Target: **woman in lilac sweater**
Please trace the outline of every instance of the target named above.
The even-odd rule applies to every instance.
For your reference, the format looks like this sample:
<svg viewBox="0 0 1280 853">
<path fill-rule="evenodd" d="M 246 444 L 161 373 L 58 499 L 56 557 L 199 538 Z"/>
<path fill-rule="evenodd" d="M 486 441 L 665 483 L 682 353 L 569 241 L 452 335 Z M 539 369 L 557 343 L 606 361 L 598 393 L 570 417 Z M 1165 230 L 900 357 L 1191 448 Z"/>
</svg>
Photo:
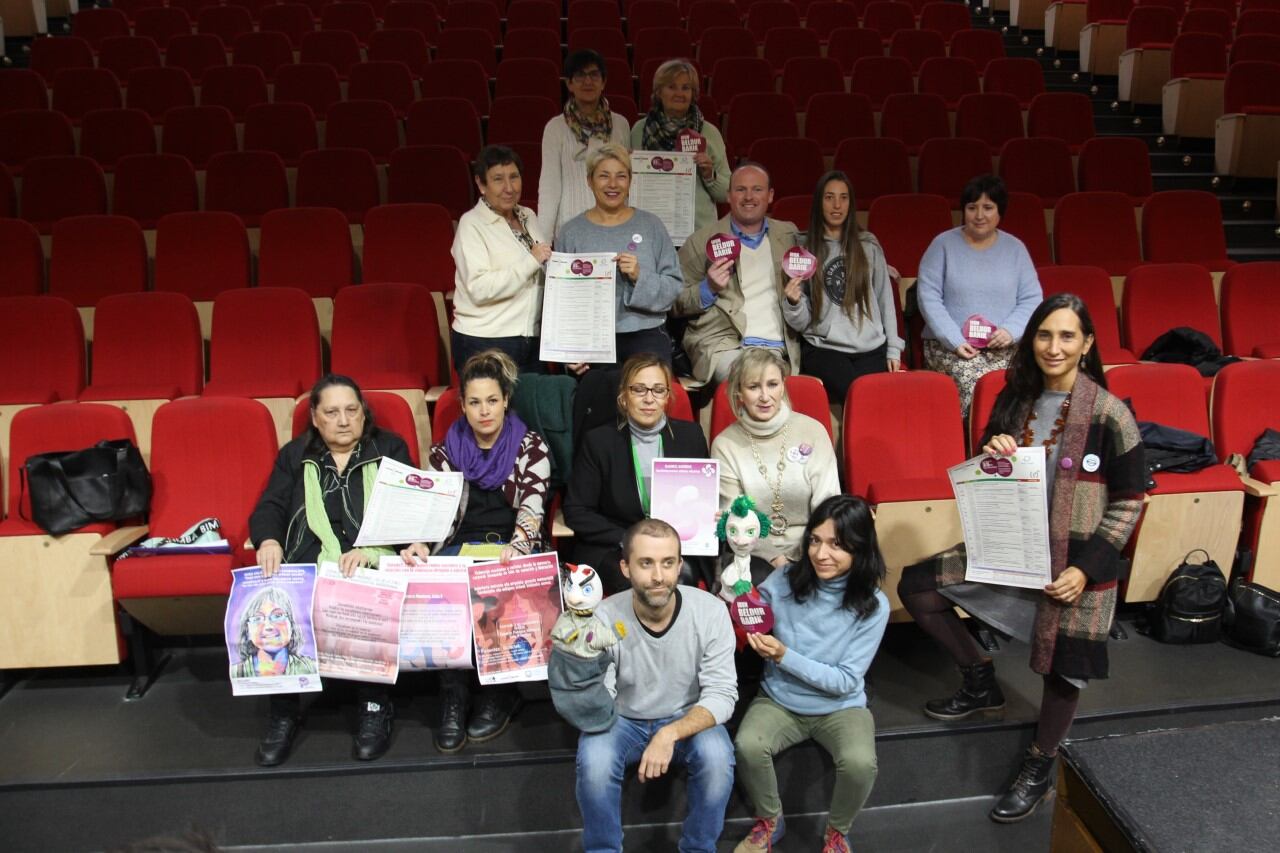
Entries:
<svg viewBox="0 0 1280 853">
<path fill-rule="evenodd" d="M 927 325 L 922 335 L 926 367 L 950 375 L 958 386 L 963 416 L 967 418 L 975 384 L 985 373 L 1007 367 L 1031 313 L 1043 298 L 1034 263 L 1021 240 L 997 228 L 1007 206 L 1007 193 L 1001 178 L 984 174 L 971 180 L 962 191 L 960 201 L 965 223 L 937 236 L 922 257 L 916 287 L 919 306 Z"/>
</svg>

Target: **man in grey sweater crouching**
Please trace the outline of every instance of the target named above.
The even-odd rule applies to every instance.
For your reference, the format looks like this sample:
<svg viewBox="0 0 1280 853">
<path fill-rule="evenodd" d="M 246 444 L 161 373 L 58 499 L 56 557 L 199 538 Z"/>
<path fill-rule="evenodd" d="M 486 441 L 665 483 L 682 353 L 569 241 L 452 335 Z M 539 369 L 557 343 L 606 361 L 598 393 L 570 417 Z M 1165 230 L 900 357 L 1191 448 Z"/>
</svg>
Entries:
<svg viewBox="0 0 1280 853">
<path fill-rule="evenodd" d="M 607 625 L 622 622 L 627 635 L 607 652 L 612 660 L 604 680 L 616 700 L 617 720 L 607 732 L 581 735 L 577 755 L 576 794 L 584 825 L 583 844 L 586 853 L 622 851 L 621 790 L 627 767 L 637 765 L 641 784 L 664 775 L 673 763 L 686 766 L 688 811 L 679 846 L 680 853 L 713 853 L 721 831 L 734 777 L 734 749 L 724 726 L 737 700 L 733 630 L 724 603 L 705 591 L 677 584 L 681 561 L 679 535 L 667 522 L 647 518 L 629 528 L 623 538 L 621 570 L 633 588 L 609 597 L 596 609 L 596 616 Z"/>
</svg>

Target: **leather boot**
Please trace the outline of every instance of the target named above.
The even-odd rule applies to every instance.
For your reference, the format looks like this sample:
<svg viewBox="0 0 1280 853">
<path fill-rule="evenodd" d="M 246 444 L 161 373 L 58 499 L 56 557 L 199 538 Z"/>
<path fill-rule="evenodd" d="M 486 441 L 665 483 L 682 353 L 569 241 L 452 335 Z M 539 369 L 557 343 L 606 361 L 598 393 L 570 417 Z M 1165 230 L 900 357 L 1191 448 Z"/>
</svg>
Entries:
<svg viewBox="0 0 1280 853">
<path fill-rule="evenodd" d="M 266 731 L 255 753 L 255 760 L 258 765 L 266 767 L 279 765 L 285 761 L 290 753 L 294 738 L 301 723 L 299 716 L 271 715 L 268 720 Z"/>
<path fill-rule="evenodd" d="M 990 660 L 973 665 L 960 667 L 963 681 L 959 690 L 951 697 L 926 701 L 924 710 L 926 715 L 935 719 L 947 721 L 963 719 L 979 712 L 990 719 L 1002 719 L 1004 715 L 1005 699 L 995 677 L 994 663 Z"/>
<path fill-rule="evenodd" d="M 478 707 L 467 728 L 467 740 L 479 743 L 495 739 L 505 731 L 513 717 L 523 705 L 523 699 L 517 688 L 488 687 L 481 692 Z"/>
<path fill-rule="evenodd" d="M 466 723 L 469 701 L 469 696 L 465 687 L 448 687 L 441 691 L 442 706 L 440 723 L 433 736 L 434 747 L 442 753 L 454 753 L 462 749 L 467 742 Z"/>
<path fill-rule="evenodd" d="M 1044 755 L 1034 743 L 1028 749 L 1018 776 L 989 814 L 992 820 L 1003 823 L 1012 823 L 1020 821 L 1031 815 L 1039 803 L 1046 799 L 1052 789 L 1052 772 L 1055 756 Z"/>
<path fill-rule="evenodd" d="M 358 729 L 354 739 L 353 750 L 354 756 L 357 760 L 368 761 L 374 760 L 386 753 L 390 743 L 394 709 L 391 701 L 365 701 L 360 708 Z"/>
</svg>

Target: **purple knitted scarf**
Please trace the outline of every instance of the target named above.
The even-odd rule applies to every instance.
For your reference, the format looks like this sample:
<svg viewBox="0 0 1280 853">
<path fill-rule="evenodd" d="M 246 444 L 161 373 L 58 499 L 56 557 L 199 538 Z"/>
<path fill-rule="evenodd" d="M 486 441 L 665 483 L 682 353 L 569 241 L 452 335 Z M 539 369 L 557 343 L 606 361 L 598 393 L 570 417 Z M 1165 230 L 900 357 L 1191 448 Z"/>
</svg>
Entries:
<svg viewBox="0 0 1280 853">
<path fill-rule="evenodd" d="M 479 448 L 473 431 L 465 417 L 458 418 L 450 427 L 444 441 L 445 450 L 455 469 L 463 473 L 466 480 L 484 491 L 497 489 L 512 473 L 521 444 L 528 431 L 526 424 L 513 412 L 509 412 L 493 447 L 486 452 Z"/>
</svg>

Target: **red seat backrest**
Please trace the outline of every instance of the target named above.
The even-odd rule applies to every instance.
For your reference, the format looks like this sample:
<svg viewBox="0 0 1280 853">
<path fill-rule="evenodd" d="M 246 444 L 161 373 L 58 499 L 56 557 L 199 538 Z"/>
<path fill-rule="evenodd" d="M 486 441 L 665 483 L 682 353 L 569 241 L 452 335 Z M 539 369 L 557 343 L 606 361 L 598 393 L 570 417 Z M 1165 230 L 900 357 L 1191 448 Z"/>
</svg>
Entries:
<svg viewBox="0 0 1280 853">
<path fill-rule="evenodd" d="M 1194 432 L 1207 438 L 1210 432 L 1204 381 L 1194 367 L 1182 364 L 1143 363 L 1116 367 L 1107 373 L 1108 386 L 1111 393 L 1123 400 L 1131 400 L 1138 421 L 1147 421 Z"/>
<path fill-rule="evenodd" d="M 1225 461 L 1230 454 L 1239 453 L 1247 457 L 1258 439 L 1266 429 L 1280 429 L 1280 411 L 1276 406 L 1276 400 L 1280 398 L 1280 360 L 1259 360 L 1228 365 L 1215 376 L 1212 399 L 1212 416 L 1213 440 L 1220 460 Z"/>
<path fill-rule="evenodd" d="M 9 465 L 7 511 L 8 518 L 23 517 L 31 519 L 30 494 L 24 494 L 20 484 L 21 469 L 29 457 L 38 454 L 90 447 L 102 440 L 126 439 L 137 442 L 130 417 L 122 408 L 113 405 L 93 403 L 60 403 L 24 409 L 15 414 L 10 425 Z"/>
<path fill-rule="evenodd" d="M 0 404 L 41 403 L 57 400 L 76 400 L 84 385 L 86 372 L 85 341 L 81 316 L 70 301 L 53 296 L 15 296 L 0 298 L 0 362 L 7 368 L 0 372 Z"/>
<path fill-rule="evenodd" d="M 96 305 L 91 389 L 110 389 L 121 392 L 118 398 L 151 397 L 147 390 L 176 387 L 180 396 L 199 394 L 203 386 L 203 345 L 197 313 L 191 299 L 184 294 L 171 292 L 144 292 L 104 296 Z"/>
<path fill-rule="evenodd" d="M 321 374 L 321 343 L 317 319 L 311 298 L 304 291 L 294 288 L 259 287 L 225 290 L 214 301 L 210 354 L 210 378 L 206 394 L 261 397 L 295 397 L 308 389 Z"/>
<path fill-rule="evenodd" d="M 1220 327 L 1211 276 L 1202 265 L 1183 263 L 1146 264 L 1135 267 L 1127 276 L 1122 301 L 1123 326 L 1128 347 L 1139 358 L 1158 337 L 1173 328 L 1187 326 L 1204 333 L 1221 348 Z"/>
<path fill-rule="evenodd" d="M 807 415 L 823 425 L 834 442 L 830 421 L 830 411 L 827 395 L 821 381 L 812 376 L 800 375 L 788 376 L 785 382 L 787 393 L 794 411 Z M 728 400 L 726 383 L 721 383 L 717 388 L 712 404 L 711 427 L 711 442 L 736 419 Z"/>
<path fill-rule="evenodd" d="M 372 414 L 376 426 L 400 436 L 408 446 L 411 461 L 415 467 L 422 467 L 416 428 L 411 407 L 404 398 L 393 392 L 361 389 L 361 392 Z M 304 433 L 311 423 L 309 398 L 304 397 L 295 404 L 292 421 L 292 434 L 295 439 Z"/>
</svg>

